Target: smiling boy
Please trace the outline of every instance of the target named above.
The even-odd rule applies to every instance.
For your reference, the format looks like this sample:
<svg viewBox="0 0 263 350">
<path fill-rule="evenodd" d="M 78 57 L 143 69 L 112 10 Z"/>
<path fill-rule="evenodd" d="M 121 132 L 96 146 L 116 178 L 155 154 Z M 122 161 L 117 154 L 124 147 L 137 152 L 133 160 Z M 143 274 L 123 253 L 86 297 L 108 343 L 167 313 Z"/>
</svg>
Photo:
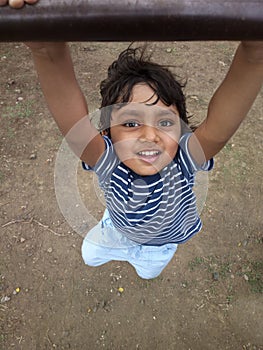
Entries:
<svg viewBox="0 0 263 350">
<path fill-rule="evenodd" d="M 95 171 L 98 177 L 100 186 L 104 192 L 106 204 L 106 210 L 100 223 L 89 232 L 83 242 L 82 255 L 86 265 L 97 266 L 111 260 L 127 260 L 135 269 L 138 275 L 143 278 L 153 278 L 159 275 L 172 258 L 179 243 L 185 242 L 200 230 L 202 225 L 196 209 L 195 197 L 193 190 L 195 171 L 212 169 L 213 159 L 206 161 L 201 149 L 199 157 L 203 162 L 199 165 L 191 156 L 188 149 L 188 142 L 192 134 L 189 129 L 182 87 L 169 70 L 146 59 L 144 50 L 127 48 L 109 68 L 107 77 L 101 84 L 102 103 L 101 124 L 103 131 L 103 153 L 94 166 L 84 161 L 84 168 Z M 115 86 L 119 94 L 107 92 Z"/>
<path fill-rule="evenodd" d="M 83 168 L 96 172 L 106 200 L 106 209 L 102 219 L 87 235 L 82 244 L 82 255 L 86 265 L 97 266 L 112 260 L 125 260 L 134 266 L 138 275 L 143 278 L 153 278 L 159 275 L 172 258 L 178 245 L 185 242 L 202 229 L 202 225 L 196 209 L 195 196 L 193 192 L 194 178 L 197 170 L 210 170 L 213 165 L 213 158 L 224 146 L 237 129 L 251 107 L 262 86 L 263 78 L 263 42 L 244 42 L 239 45 L 228 73 L 209 103 L 206 119 L 192 133 L 187 126 L 189 122 L 186 112 L 185 99 L 179 83 L 167 68 L 150 61 L 140 49 L 126 49 L 109 68 L 107 77 L 101 84 L 102 105 L 101 118 L 102 133 L 98 133 L 88 119 L 88 108 L 75 76 L 68 46 L 63 43 L 32 43 L 28 45 L 31 49 L 43 92 L 51 112 L 61 131 L 83 162 Z"/>
<path fill-rule="evenodd" d="M 152 175 L 160 171 L 173 160 L 176 154 L 181 133 L 180 118 L 179 113 L 175 105 L 167 107 L 160 99 L 152 108 L 151 104 L 156 100 L 156 96 L 148 85 L 142 84 L 136 84 L 133 89 L 131 102 L 119 109 L 113 109 L 111 123 L 111 139 L 115 147 L 116 152 L 121 160 L 131 169 L 136 173 L 143 176 Z M 146 105 L 141 101 L 147 101 Z"/>
</svg>

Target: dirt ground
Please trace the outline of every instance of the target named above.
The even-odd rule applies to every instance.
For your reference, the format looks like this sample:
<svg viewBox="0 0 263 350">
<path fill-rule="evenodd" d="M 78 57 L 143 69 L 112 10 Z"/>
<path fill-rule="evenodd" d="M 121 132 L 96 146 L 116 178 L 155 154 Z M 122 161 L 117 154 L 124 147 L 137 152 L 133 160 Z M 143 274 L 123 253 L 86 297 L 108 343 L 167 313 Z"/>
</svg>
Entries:
<svg viewBox="0 0 263 350">
<path fill-rule="evenodd" d="M 1 43 L 0 48 L 0 114 L 1 118 L 0 223 L 0 350 L 21 349 L 25 350 L 60 349 L 89 350 L 98 349 L 117 350 L 121 349 L 194 350 L 258 350 L 263 349 L 262 321 L 263 317 L 262 245 L 263 241 L 262 208 L 263 101 L 262 94 L 257 99 L 247 119 L 229 143 L 217 157 L 215 167 L 209 176 L 209 191 L 202 214 L 203 231 L 180 247 L 171 262 L 159 278 L 148 281 L 140 279 L 128 263 L 112 262 L 97 268 L 91 268 L 84 265 L 80 252 L 82 237 L 73 230 L 59 210 L 54 189 L 54 168 L 56 157 L 62 138 L 48 111 L 40 90 L 29 52 L 22 44 L 14 43 L 7 44 Z M 188 80 L 186 90 L 189 113 L 194 115 L 199 122 L 204 117 L 210 97 L 227 71 L 236 44 L 224 42 L 188 43 L 163 43 L 149 43 L 154 58 L 157 62 L 175 65 L 179 75 Z M 90 109 L 95 110 L 99 105 L 98 83 L 105 77 L 106 68 L 128 43 L 74 43 L 71 45 L 78 78 L 90 104 Z M 104 209 L 93 190 L 94 185 L 91 174 L 79 171 L 79 180 L 82 198 L 92 210 L 92 215 L 99 220 Z"/>
</svg>

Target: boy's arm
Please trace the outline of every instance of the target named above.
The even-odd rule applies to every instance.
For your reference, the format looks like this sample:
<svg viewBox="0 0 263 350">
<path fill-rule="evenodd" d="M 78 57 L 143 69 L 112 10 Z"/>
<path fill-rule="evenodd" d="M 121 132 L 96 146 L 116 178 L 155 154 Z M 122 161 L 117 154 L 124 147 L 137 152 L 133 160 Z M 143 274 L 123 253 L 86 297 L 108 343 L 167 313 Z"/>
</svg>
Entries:
<svg viewBox="0 0 263 350">
<path fill-rule="evenodd" d="M 105 147 L 103 138 L 91 124 L 88 116 L 88 110 L 87 105 L 76 79 L 70 54 L 67 44 L 63 43 L 27 43 L 27 46 L 31 49 L 42 89 L 49 108 L 62 133 L 66 138 L 74 152 L 84 161 L 90 166 L 94 166 L 103 152 Z M 0 6 L 8 5 L 14 8 L 20 8 L 27 4 L 35 4 L 39 0 L 0 0 Z"/>
<path fill-rule="evenodd" d="M 202 164 L 206 160 L 210 159 L 221 150 L 237 129 L 247 114 L 258 94 L 262 86 L 263 80 L 263 42 L 244 42 L 239 45 L 228 73 L 226 77 L 213 96 L 209 104 L 207 117 L 196 130 L 189 140 L 189 148 L 191 153 L 198 163 Z M 198 141 L 201 146 L 203 153 L 198 151 Z"/>
<path fill-rule="evenodd" d="M 94 166 L 103 152 L 105 147 L 103 139 L 91 123 L 88 117 L 88 109 L 85 99 L 76 79 L 68 45 L 64 43 L 29 43 L 28 45 L 31 49 L 35 65 L 39 78 L 41 86 L 43 92 L 49 108 L 58 126 L 72 148 L 77 155 L 90 166 Z"/>
</svg>

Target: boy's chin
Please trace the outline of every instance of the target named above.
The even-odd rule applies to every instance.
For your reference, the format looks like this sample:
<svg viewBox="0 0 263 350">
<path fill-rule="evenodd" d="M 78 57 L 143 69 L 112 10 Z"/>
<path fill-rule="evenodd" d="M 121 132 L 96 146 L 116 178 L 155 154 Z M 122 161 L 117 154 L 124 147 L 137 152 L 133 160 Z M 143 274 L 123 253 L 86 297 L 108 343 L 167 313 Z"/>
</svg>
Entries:
<svg viewBox="0 0 263 350">
<path fill-rule="evenodd" d="M 152 176 L 157 174 L 161 171 L 159 169 L 159 171 L 155 169 L 156 170 L 148 171 L 136 171 L 132 169 L 134 173 L 135 173 L 140 176 Z"/>
</svg>

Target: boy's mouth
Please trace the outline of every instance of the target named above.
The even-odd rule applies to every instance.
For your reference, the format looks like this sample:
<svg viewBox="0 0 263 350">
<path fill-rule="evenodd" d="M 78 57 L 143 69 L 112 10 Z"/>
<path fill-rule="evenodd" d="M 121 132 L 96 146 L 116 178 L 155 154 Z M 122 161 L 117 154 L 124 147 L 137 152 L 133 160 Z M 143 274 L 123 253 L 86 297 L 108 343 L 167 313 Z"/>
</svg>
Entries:
<svg viewBox="0 0 263 350">
<path fill-rule="evenodd" d="M 145 150 L 137 152 L 137 156 L 142 160 L 149 163 L 154 163 L 159 157 L 161 153 L 161 151 L 157 150 Z"/>
</svg>

